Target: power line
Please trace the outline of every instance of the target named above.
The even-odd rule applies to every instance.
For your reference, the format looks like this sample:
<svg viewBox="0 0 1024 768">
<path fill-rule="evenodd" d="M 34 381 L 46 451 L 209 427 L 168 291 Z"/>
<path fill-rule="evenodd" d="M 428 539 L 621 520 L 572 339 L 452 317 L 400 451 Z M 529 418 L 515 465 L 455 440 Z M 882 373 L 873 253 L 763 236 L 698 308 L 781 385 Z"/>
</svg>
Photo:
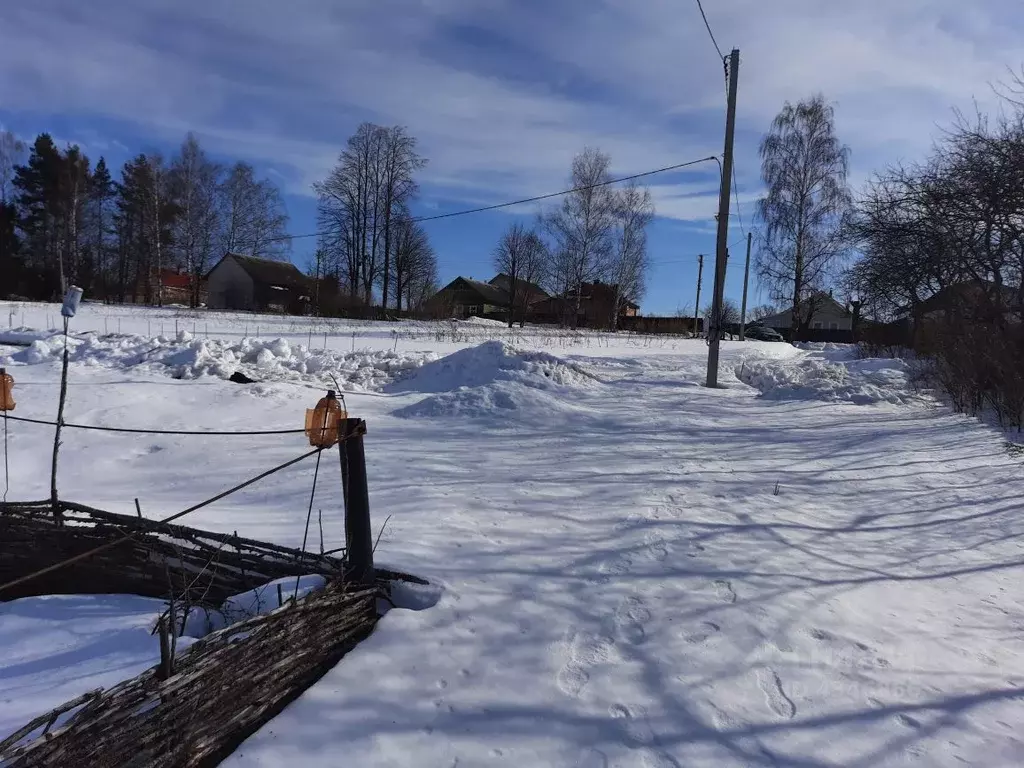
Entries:
<svg viewBox="0 0 1024 768">
<path fill-rule="evenodd" d="M 410 220 L 414 223 L 420 223 L 496 210 L 558 197 L 576 192 L 598 188 L 680 169 L 710 161 L 718 161 L 717 157 L 709 156 L 703 158 L 609 180 L 590 185 L 576 187 L 556 192 L 492 205 L 429 216 L 414 217 Z M 338 232 L 341 228 L 336 228 L 297 235 L 286 235 L 267 239 L 266 242 L 299 239 L 314 237 Z"/>
<path fill-rule="evenodd" d="M 720 58 L 724 60 L 725 57 L 716 40 L 702 5 L 701 0 L 696 0 L 697 5 L 702 17 L 709 35 Z"/>
<path fill-rule="evenodd" d="M 738 181 L 736 173 L 735 164 L 733 167 L 733 191 L 737 217 L 740 228 L 745 238 L 746 234 L 746 231 L 744 226 L 740 208 L 740 204 L 738 194 Z"/>
</svg>

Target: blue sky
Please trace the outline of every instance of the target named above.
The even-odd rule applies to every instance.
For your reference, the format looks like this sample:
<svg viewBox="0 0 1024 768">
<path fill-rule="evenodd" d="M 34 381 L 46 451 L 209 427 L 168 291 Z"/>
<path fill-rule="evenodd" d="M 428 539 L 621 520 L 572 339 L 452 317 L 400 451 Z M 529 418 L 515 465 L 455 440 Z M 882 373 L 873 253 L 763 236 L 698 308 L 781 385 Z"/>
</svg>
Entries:
<svg viewBox="0 0 1024 768">
<path fill-rule="evenodd" d="M 326 174 L 351 131 L 363 120 L 406 125 L 430 162 L 422 175 L 418 212 L 430 215 L 563 189 L 572 155 L 588 144 L 611 153 L 615 175 L 625 175 L 722 152 L 725 76 L 693 0 L 421 0 L 246 0 L 39 0 L 0 3 L 0 124 L 28 138 L 46 129 L 60 142 L 78 142 L 93 159 L 104 154 L 113 168 L 141 150 L 171 153 L 190 129 L 216 158 L 248 160 L 285 190 L 293 234 L 315 230 L 315 204 L 309 186 Z M 991 87 L 1024 62 L 1024 19 L 1015 0 L 858 0 L 706 0 L 705 8 L 722 49 L 742 49 L 736 146 L 739 207 L 747 227 L 758 191 L 757 142 L 782 104 L 821 90 L 836 105 L 839 136 L 851 147 L 855 187 L 888 163 L 920 158 L 954 109 L 994 105 Z M 645 314 L 669 314 L 694 302 L 697 253 L 713 254 L 718 171 L 713 165 L 649 179 L 660 214 L 650 230 L 651 278 L 642 309 Z M 505 226 L 538 210 L 526 207 L 427 224 L 439 258 L 442 283 L 459 274 L 489 278 L 491 249 Z M 740 296 L 744 237 L 734 207 L 727 295 Z M 302 266 L 315 242 L 295 240 L 293 259 Z M 710 271 L 706 268 L 703 297 L 709 296 Z"/>
</svg>

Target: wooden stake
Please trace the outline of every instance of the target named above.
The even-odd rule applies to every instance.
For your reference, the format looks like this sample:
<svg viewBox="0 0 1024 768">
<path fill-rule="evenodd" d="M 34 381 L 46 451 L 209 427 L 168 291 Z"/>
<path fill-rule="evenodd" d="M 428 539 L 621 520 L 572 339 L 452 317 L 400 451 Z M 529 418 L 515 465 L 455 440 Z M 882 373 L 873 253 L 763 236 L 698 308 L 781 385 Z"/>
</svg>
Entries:
<svg viewBox="0 0 1024 768">
<path fill-rule="evenodd" d="M 69 358 L 67 342 L 68 328 L 68 318 L 65 316 L 63 325 L 64 331 L 64 347 L 62 363 L 61 386 L 60 384 L 58 411 L 55 430 L 52 458 L 51 477 L 51 502 L 55 519 L 60 524 L 62 520 L 58 502 L 57 471 L 59 450 L 64 411 L 66 402 L 67 386 L 67 378 Z"/>
</svg>

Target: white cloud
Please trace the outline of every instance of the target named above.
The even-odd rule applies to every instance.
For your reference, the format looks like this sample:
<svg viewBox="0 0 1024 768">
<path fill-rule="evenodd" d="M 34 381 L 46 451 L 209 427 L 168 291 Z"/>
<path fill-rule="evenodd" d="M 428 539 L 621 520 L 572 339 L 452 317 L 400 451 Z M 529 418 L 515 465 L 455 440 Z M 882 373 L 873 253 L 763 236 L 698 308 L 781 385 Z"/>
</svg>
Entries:
<svg viewBox="0 0 1024 768">
<path fill-rule="evenodd" d="M 5 110 L 94 116 L 133 123 L 139 131 L 172 142 L 192 128 L 216 151 L 261 162 L 299 193 L 328 170 L 346 137 L 362 119 L 407 124 L 431 161 L 424 179 L 447 198 L 489 201 L 548 192 L 563 185 L 571 156 L 587 143 L 612 153 L 616 172 L 628 173 L 721 152 L 724 76 L 696 9 L 667 0 L 567 0 L 558 4 L 519 0 L 433 0 L 420 4 L 381 0 L 279 2 L 252 0 L 243 6 L 194 0 L 141 2 L 42 0 L 5 9 L 0 34 L 0 102 Z M 706 7 L 721 44 L 742 48 L 737 156 L 740 193 L 751 198 L 757 182 L 756 140 L 782 103 L 820 90 L 836 103 L 840 135 L 852 148 L 856 179 L 886 162 L 923 153 L 952 106 L 969 107 L 972 96 L 991 101 L 988 85 L 1018 63 L 1020 23 L 1009 0 L 864 0 L 852 4 L 812 0 L 733 0 Z M 684 220 L 706 220 L 716 207 L 713 185 L 697 193 L 661 183 L 655 189 L 661 214 Z M 475 45 L 474 35 L 493 35 L 493 44 Z"/>
</svg>

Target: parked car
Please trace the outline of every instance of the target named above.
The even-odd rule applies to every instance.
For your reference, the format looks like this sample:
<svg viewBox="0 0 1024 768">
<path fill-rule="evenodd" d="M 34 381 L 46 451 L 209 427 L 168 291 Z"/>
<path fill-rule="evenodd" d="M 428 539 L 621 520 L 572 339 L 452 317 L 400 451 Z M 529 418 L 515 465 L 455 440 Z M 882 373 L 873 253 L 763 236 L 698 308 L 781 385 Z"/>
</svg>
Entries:
<svg viewBox="0 0 1024 768">
<path fill-rule="evenodd" d="M 745 337 L 749 339 L 763 341 L 780 342 L 784 341 L 784 337 L 778 332 L 775 329 L 757 325 L 746 327 L 745 333 Z"/>
</svg>

